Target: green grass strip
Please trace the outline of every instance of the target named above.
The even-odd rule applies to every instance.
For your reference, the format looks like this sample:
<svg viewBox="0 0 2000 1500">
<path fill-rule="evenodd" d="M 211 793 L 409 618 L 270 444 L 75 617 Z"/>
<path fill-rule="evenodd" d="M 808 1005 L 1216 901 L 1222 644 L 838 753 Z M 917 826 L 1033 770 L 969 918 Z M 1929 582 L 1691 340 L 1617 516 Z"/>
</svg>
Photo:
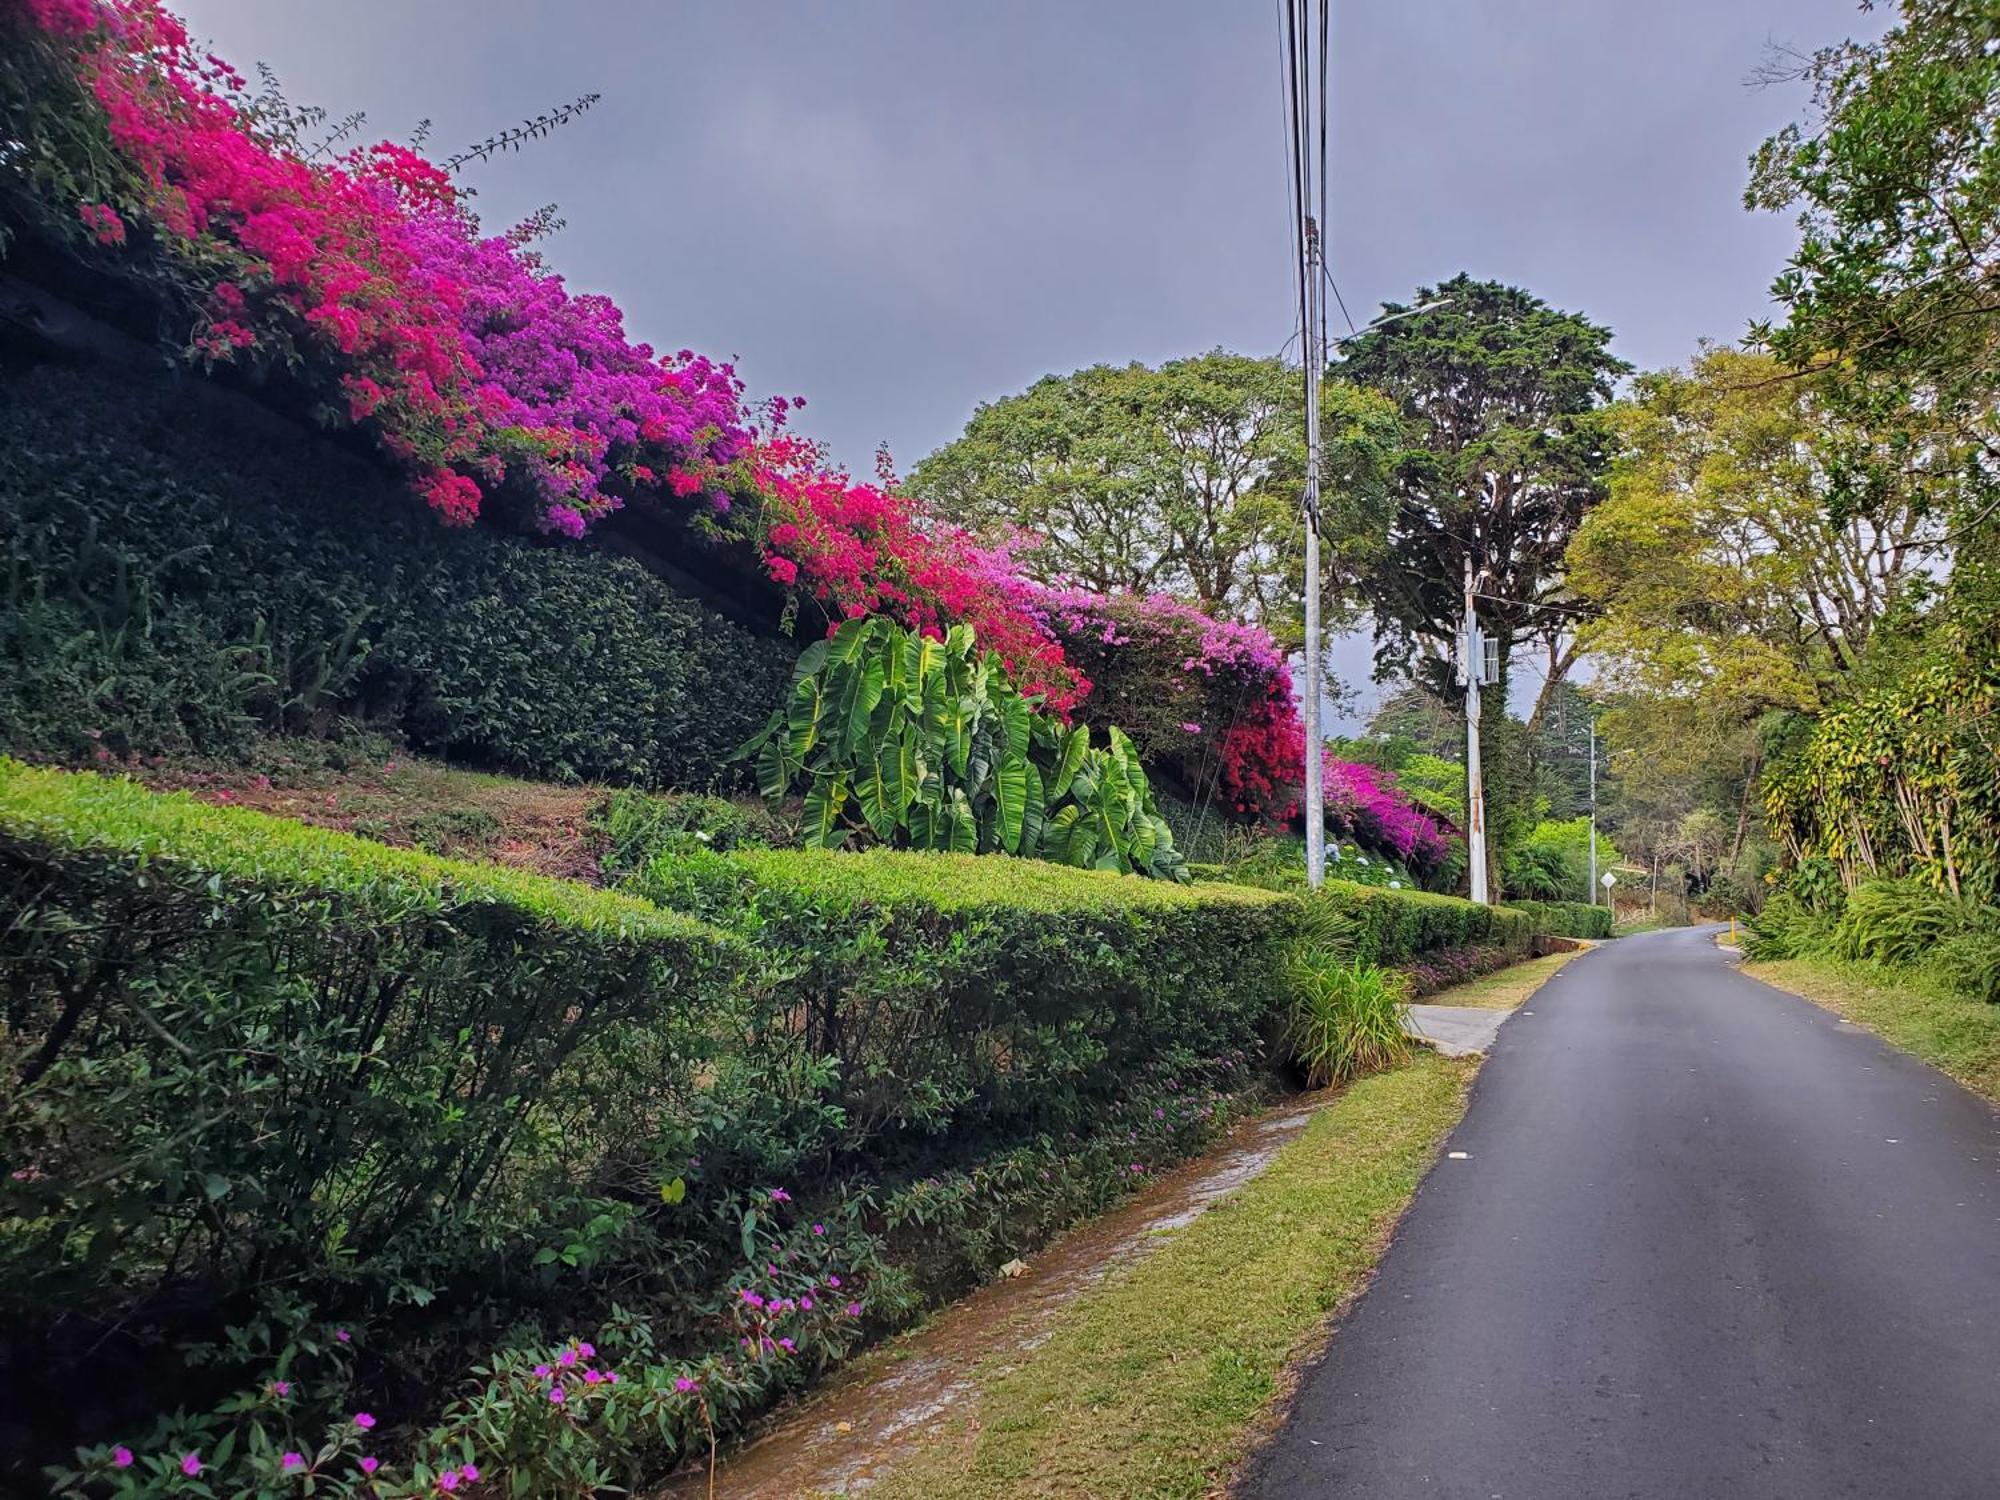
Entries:
<svg viewBox="0 0 2000 1500">
<path fill-rule="evenodd" d="M 1103 1289 L 1080 1300 L 1057 1319 L 1052 1336 L 1012 1370 L 985 1372 L 972 1419 L 912 1456 L 869 1492 L 881 1500 L 996 1500 L 1018 1496 L 1196 1497 L 1208 1494 L 1247 1450 L 1255 1423 L 1277 1391 L 1287 1365 L 1321 1338 L 1326 1318 L 1365 1283 L 1390 1230 L 1464 1108 L 1470 1065 L 1426 1057 L 1352 1085 L 1282 1152 L 1265 1173 Z"/>
<path fill-rule="evenodd" d="M 1963 997 L 1926 974 L 1865 963 L 1823 959 L 1799 959 L 1745 964 L 1744 973 L 1808 999 L 1868 1029 L 1989 1098 L 2000 1103 L 2000 1006 Z"/>
</svg>

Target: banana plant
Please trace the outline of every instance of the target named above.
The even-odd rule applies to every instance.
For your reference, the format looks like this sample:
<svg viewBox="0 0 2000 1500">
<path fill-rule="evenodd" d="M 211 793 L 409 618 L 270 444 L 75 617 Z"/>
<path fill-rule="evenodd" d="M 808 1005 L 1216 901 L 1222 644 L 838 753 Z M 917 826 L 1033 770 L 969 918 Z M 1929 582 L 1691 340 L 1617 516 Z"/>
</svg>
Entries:
<svg viewBox="0 0 2000 1500">
<path fill-rule="evenodd" d="M 1000 852 L 1171 879 L 1187 878 L 1130 739 L 1114 728 L 1103 747 L 1091 745 L 1089 730 L 1039 712 L 1039 698 L 1021 694 L 995 655 L 978 649 L 972 628 L 956 624 L 941 638 L 922 635 L 879 615 L 844 621 L 832 635 L 805 648 L 795 668 L 788 700 L 737 757 L 755 759 L 760 790 L 774 803 L 798 791 L 803 793 L 803 839 L 808 847 L 829 848 L 853 841 L 968 853 Z"/>
</svg>

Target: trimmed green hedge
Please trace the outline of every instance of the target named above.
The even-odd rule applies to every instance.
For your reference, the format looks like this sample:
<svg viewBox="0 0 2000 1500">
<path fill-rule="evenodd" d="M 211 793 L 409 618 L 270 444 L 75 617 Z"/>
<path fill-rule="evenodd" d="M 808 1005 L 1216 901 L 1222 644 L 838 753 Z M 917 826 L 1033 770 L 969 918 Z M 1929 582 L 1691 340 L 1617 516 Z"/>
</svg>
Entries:
<svg viewBox="0 0 2000 1500">
<path fill-rule="evenodd" d="M 538 1253 L 562 1227 L 629 1216 L 613 1165 L 646 1160 L 664 1112 L 685 1107 L 691 1078 L 732 998 L 740 953 L 716 930 L 627 895 L 435 856 L 91 775 L 0 762 L 0 1161 L 0 1382 L 21 1393 L 65 1389 L 54 1376 L 104 1338 L 103 1358 L 218 1339 L 225 1323 L 253 1324 L 289 1303 L 323 1306 L 359 1324 L 398 1309 L 412 1339 L 490 1338 L 519 1319 Z M 50 1434 L 120 1397 L 112 1386 L 87 1403 L 36 1414 Z"/>
<path fill-rule="evenodd" d="M 691 787 L 744 780 L 727 755 L 761 724 L 789 681 L 793 643 L 754 636 L 670 589 L 640 565 L 588 545 L 551 545 L 443 526 L 395 483 L 305 434 L 246 437 L 168 386 L 117 382 L 44 367 L 0 378 L 0 747 L 67 759 L 104 745 L 116 751 L 238 753 L 259 730 L 328 735 L 355 721 L 451 759 L 548 779 L 582 778 Z"/>
<path fill-rule="evenodd" d="M 1470 946 L 1494 946 L 1510 952 L 1524 952 L 1535 930 L 1529 917 L 1514 908 L 1486 906 L 1459 898 L 1416 891 L 1380 888 L 1329 879 L 1311 900 L 1333 907 L 1351 925 L 1355 957 L 1365 962 L 1385 966 L 1397 965 L 1434 950 Z"/>
<path fill-rule="evenodd" d="M 872 849 L 861 853 L 746 849 L 733 856 L 660 855 L 631 879 L 631 889 L 732 929 L 755 949 L 788 956 L 777 994 L 785 1028 L 817 1055 L 842 1058 L 837 1097 L 854 1146 L 866 1139 L 876 1164 L 935 1149 L 941 1140 L 986 1141 L 1082 1130 L 1131 1080 L 1167 1060 L 1192 1065 L 1254 1053 L 1281 988 L 1281 950 L 1297 919 L 1289 897 L 1243 887 L 1168 883 L 1013 858 Z"/>
<path fill-rule="evenodd" d="M 1614 914 L 1609 907 L 1567 901 L 1510 900 L 1509 906 L 1530 916 L 1536 933 L 1585 939 L 1609 939 L 1614 926 Z"/>
</svg>

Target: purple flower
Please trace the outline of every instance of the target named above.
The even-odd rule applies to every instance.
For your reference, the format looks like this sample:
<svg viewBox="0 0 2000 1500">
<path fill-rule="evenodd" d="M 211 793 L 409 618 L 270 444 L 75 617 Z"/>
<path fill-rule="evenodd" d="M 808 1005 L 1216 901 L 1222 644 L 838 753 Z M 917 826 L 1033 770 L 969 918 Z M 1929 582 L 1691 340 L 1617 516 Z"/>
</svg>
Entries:
<svg viewBox="0 0 2000 1500">
<path fill-rule="evenodd" d="M 588 1342 L 580 1342 L 577 1346 L 577 1352 L 586 1358 L 595 1356 L 596 1352 L 594 1345 Z"/>
<path fill-rule="evenodd" d="M 763 1297 L 752 1289 L 745 1288 L 740 1291 L 741 1300 L 747 1305 L 756 1309 L 761 1309 L 766 1305 Z"/>
<path fill-rule="evenodd" d="M 335 1337 L 338 1342 L 345 1343 L 350 1342 L 350 1335 L 348 1330 L 343 1328 L 336 1330 Z"/>
<path fill-rule="evenodd" d="M 134 1461 L 133 1451 L 128 1447 L 120 1445 L 113 1449 L 111 1460 L 115 1468 L 123 1469 L 131 1467 Z"/>
<path fill-rule="evenodd" d="M 798 1305 L 801 1310 L 810 1311 L 814 1305 L 812 1298 L 808 1295 L 802 1295 L 798 1300 Z"/>
<path fill-rule="evenodd" d="M 856 1302 L 850 1302 L 845 1309 L 847 1317 L 859 1317 L 862 1312 L 862 1307 L 860 1303 Z"/>
<path fill-rule="evenodd" d="M 364 1474 L 373 1475 L 380 1465 L 380 1460 L 373 1456 L 363 1456 L 358 1461 L 359 1466 Z"/>
<path fill-rule="evenodd" d="M 478 1482 L 480 1475 L 477 1466 L 470 1462 L 466 1462 L 460 1469 L 461 1476 L 468 1482 Z"/>
<path fill-rule="evenodd" d="M 796 1346 L 793 1340 L 788 1337 L 783 1337 L 778 1340 L 778 1344 L 788 1353 L 796 1353 Z"/>
<path fill-rule="evenodd" d="M 815 1236 L 823 1236 L 825 1232 L 824 1224 L 816 1223 L 812 1227 L 812 1231 Z"/>
<path fill-rule="evenodd" d="M 202 1470 L 202 1465 L 197 1452 L 190 1452 L 182 1458 L 180 1465 L 181 1471 L 189 1477 L 198 1476 Z"/>
<path fill-rule="evenodd" d="M 271 1388 L 274 1394 L 279 1397 L 288 1397 L 291 1391 L 291 1386 L 289 1382 L 284 1380 L 278 1380 L 273 1383 Z"/>
<path fill-rule="evenodd" d="M 837 1289 L 841 1287 L 842 1283 L 838 1275 L 830 1275 L 827 1279 L 827 1284 L 830 1288 Z"/>
<path fill-rule="evenodd" d="M 283 1454 L 281 1461 L 281 1467 L 284 1472 L 288 1472 L 305 1467 L 305 1459 L 301 1453 L 294 1451 L 290 1451 Z"/>
<path fill-rule="evenodd" d="M 575 1366 L 578 1356 L 574 1349 L 566 1349 L 558 1356 L 557 1363 L 565 1368 Z"/>
<path fill-rule="evenodd" d="M 587 1385 L 595 1385 L 602 1382 L 603 1377 L 597 1370 L 587 1370 L 584 1375 L 584 1380 Z"/>
<path fill-rule="evenodd" d="M 684 1394 L 691 1392 L 696 1388 L 696 1382 L 690 1378 L 684 1376 L 675 1378 L 674 1387 L 677 1392 Z"/>
<path fill-rule="evenodd" d="M 783 1188 L 772 1189 L 770 1197 L 772 1202 L 786 1202 L 790 1201 L 791 1195 Z"/>
<path fill-rule="evenodd" d="M 566 1396 L 564 1389 L 560 1384 L 551 1388 L 548 1399 L 552 1404 L 560 1405 L 564 1403 Z"/>
<path fill-rule="evenodd" d="M 363 1411 L 355 1414 L 352 1420 L 357 1427 L 365 1431 L 373 1428 L 376 1424 L 376 1418 L 370 1413 Z"/>
<path fill-rule="evenodd" d="M 542 1363 L 534 1367 L 533 1373 L 539 1378 L 547 1379 L 552 1375 L 552 1369 L 548 1364 Z"/>
<path fill-rule="evenodd" d="M 456 1489 L 460 1481 L 460 1476 L 456 1470 L 446 1469 L 437 1476 L 437 1482 L 440 1489 L 448 1492 Z"/>
</svg>

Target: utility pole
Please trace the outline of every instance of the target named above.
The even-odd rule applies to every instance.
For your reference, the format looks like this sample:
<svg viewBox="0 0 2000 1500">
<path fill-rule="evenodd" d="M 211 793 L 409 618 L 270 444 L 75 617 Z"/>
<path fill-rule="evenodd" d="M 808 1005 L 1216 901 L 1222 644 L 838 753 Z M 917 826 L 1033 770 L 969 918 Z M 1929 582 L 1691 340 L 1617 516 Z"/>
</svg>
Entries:
<svg viewBox="0 0 2000 1500">
<path fill-rule="evenodd" d="M 1316 889 L 1323 884 L 1325 865 L 1325 830 L 1321 712 L 1322 682 L 1320 583 L 1320 387 L 1325 357 L 1320 345 L 1319 301 L 1321 296 L 1319 224 L 1308 214 L 1303 225 L 1307 280 L 1304 322 L 1304 353 L 1307 433 L 1307 463 L 1303 501 L 1305 529 L 1304 667 L 1305 811 L 1308 887 Z"/>
<path fill-rule="evenodd" d="M 1598 880 L 1596 838 L 1596 774 L 1595 751 L 1595 725 L 1593 716 L 1589 726 L 1589 897 L 1592 906 L 1597 905 Z"/>
<path fill-rule="evenodd" d="M 1483 904 L 1488 903 L 1487 846 L 1480 741 L 1480 681 L 1484 668 L 1484 651 L 1477 625 L 1474 564 L 1469 549 L 1464 561 L 1463 627 L 1461 637 L 1463 677 L 1466 692 L 1468 797 L 1467 802 L 1467 830 L 1471 900 Z"/>
</svg>

